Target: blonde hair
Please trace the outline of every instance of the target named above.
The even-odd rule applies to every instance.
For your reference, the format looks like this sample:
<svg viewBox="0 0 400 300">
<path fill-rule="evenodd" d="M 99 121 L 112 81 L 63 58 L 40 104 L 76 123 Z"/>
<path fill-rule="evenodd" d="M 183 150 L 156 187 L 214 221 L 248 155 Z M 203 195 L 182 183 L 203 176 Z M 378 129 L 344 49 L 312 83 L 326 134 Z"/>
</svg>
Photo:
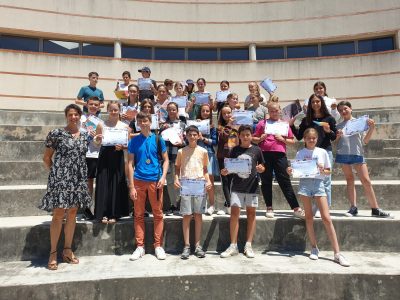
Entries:
<svg viewBox="0 0 400 300">
<path fill-rule="evenodd" d="M 268 102 L 268 103 L 273 102 L 278 103 L 279 101 L 279 97 L 277 95 L 273 94 L 271 95 L 270 96 Z"/>
<path fill-rule="evenodd" d="M 267 104 L 268 111 L 270 108 L 274 108 L 272 107 L 279 109 L 279 110 L 281 109 L 280 106 L 279 102 L 277 102 L 269 101 Z"/>
</svg>

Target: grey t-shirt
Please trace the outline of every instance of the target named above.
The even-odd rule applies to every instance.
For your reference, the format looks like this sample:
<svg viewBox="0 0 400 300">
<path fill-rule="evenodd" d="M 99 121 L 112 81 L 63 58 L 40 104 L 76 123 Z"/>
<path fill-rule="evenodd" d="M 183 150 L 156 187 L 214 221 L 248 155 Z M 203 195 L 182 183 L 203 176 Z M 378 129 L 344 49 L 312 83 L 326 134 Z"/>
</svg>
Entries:
<svg viewBox="0 0 400 300">
<path fill-rule="evenodd" d="M 337 154 L 344 155 L 355 155 L 362 156 L 364 155 L 363 146 L 363 134 L 359 133 L 354 135 L 349 136 L 345 136 L 343 135 L 339 140 L 337 146 Z M 337 125 L 337 129 L 343 129 L 348 121 L 343 121 Z"/>
<path fill-rule="evenodd" d="M 259 107 L 255 108 L 254 106 L 250 106 L 247 110 L 252 111 L 254 111 L 253 119 L 254 123 L 258 123 L 260 121 L 265 119 L 267 114 L 268 114 L 268 109 L 264 106 L 260 105 Z"/>
</svg>

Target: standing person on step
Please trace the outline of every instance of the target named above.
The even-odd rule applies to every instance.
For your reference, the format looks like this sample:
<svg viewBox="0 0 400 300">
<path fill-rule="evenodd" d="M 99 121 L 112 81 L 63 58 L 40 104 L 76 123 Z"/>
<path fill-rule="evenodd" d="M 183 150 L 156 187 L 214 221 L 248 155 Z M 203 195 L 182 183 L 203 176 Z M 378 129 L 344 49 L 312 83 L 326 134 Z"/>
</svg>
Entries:
<svg viewBox="0 0 400 300">
<path fill-rule="evenodd" d="M 82 87 L 79 92 L 75 101 L 75 104 L 82 105 L 83 107 L 83 112 L 86 113 L 88 112 L 87 106 L 87 102 L 89 98 L 94 97 L 98 97 L 100 100 L 100 109 L 97 114 L 98 115 L 100 114 L 100 110 L 104 107 L 104 98 L 102 90 L 98 89 L 97 86 L 99 75 L 97 72 L 90 72 L 88 75 L 89 81 L 89 85 L 87 86 Z"/>
<path fill-rule="evenodd" d="M 141 129 L 140 135 L 130 140 L 128 148 L 128 161 L 130 198 L 134 201 L 135 212 L 134 210 L 134 224 L 136 244 L 137 248 L 130 257 L 130 260 L 136 260 L 142 257 L 145 253 L 144 243 L 145 241 L 145 228 L 144 217 L 146 197 L 148 196 L 151 206 L 154 219 L 154 246 L 157 259 L 164 260 L 166 255 L 162 247 L 163 229 L 164 224 L 163 219 L 163 188 L 166 181 L 166 177 L 169 163 L 165 142 L 160 136 L 154 134 L 150 131 L 151 119 L 151 115 L 140 111 L 136 118 Z"/>
<path fill-rule="evenodd" d="M 79 260 L 73 253 L 71 248 L 73 240 L 76 222 L 76 215 L 79 208 L 91 207 L 91 198 L 88 191 L 87 180 L 87 175 L 86 154 L 88 147 L 88 134 L 85 132 L 80 132 L 80 120 L 82 113 L 80 107 L 75 104 L 70 104 L 64 110 L 67 123 L 65 127 L 52 130 L 48 135 L 45 142 L 46 149 L 44 153 L 43 160 L 46 169 L 50 170 L 46 193 L 39 208 L 48 211 L 52 211 L 52 220 L 50 226 L 50 255 L 47 267 L 50 270 L 57 270 L 58 266 L 57 261 L 57 246 L 63 225 L 64 215 L 66 215 L 66 222 L 64 226 L 64 249 L 62 255 L 63 261 L 72 264 L 78 264 Z"/>
<path fill-rule="evenodd" d="M 307 110 L 306 117 L 303 118 L 298 129 L 294 124 L 296 118 L 293 118 L 289 121 L 290 127 L 297 140 L 303 139 L 303 136 L 306 129 L 313 128 L 317 130 L 318 136 L 317 147 L 324 149 L 327 151 L 330 158 L 331 165 L 333 165 L 332 144 L 330 143 L 336 139 L 336 121 L 330 114 L 328 109 L 325 104 L 325 102 L 322 97 L 314 94 L 312 94 L 309 99 L 310 106 Z M 331 206 L 331 174 L 325 177 L 324 182 L 327 196 L 328 206 Z M 314 207 L 315 217 L 320 217 L 320 213 L 315 205 Z"/>
<path fill-rule="evenodd" d="M 124 150 L 128 145 L 116 145 L 114 146 L 101 146 L 98 161 L 98 170 L 96 179 L 95 200 L 95 213 L 96 219 L 100 221 L 104 224 L 115 224 L 119 218 L 129 215 L 129 208 L 127 184 L 125 172 Z M 107 120 L 96 128 L 97 136 L 94 140 L 100 145 L 103 137 L 104 130 L 115 128 L 116 129 L 126 129 L 128 132 L 128 125 L 119 121 L 120 105 L 117 101 L 110 101 L 107 106 L 107 110 L 109 115 Z"/>
<path fill-rule="evenodd" d="M 304 218 L 304 212 L 300 207 L 293 189 L 290 178 L 286 170 L 288 166 L 288 162 L 286 154 L 286 145 L 294 145 L 294 137 L 289 127 L 288 130 L 288 134 L 283 136 L 279 134 L 269 134 L 265 133 L 266 127 L 271 126 L 277 122 L 281 122 L 280 117 L 281 110 L 278 103 L 270 102 L 268 106 L 268 109 L 270 117 L 268 120 L 262 120 L 257 124 L 253 139 L 253 141 L 258 144 L 262 151 L 266 168 L 265 172 L 260 174 L 262 184 L 261 188 L 265 203 L 267 208 L 266 215 L 267 218 L 273 218 L 274 214 L 272 202 L 273 173 L 278 182 L 279 186 L 291 208 L 293 211 L 295 217 Z"/>
<path fill-rule="evenodd" d="M 157 85 L 156 81 L 150 78 L 151 72 L 150 68 L 148 67 L 144 67 L 138 70 L 138 71 L 143 76 L 137 80 L 137 84 L 139 87 L 139 100 L 140 102 L 145 99 L 148 98 L 154 101 L 154 96 L 157 90 Z"/>
<path fill-rule="evenodd" d="M 337 108 L 344 121 L 337 125 L 336 156 L 335 162 L 341 165 L 342 170 L 345 176 L 347 184 L 347 194 L 351 206 L 349 210 L 345 215 L 350 217 L 358 215 L 358 212 L 356 199 L 355 178 L 354 180 L 353 166 L 362 184 L 371 209 L 371 215 L 375 217 L 390 218 L 390 214 L 379 208 L 373 187 L 368 172 L 368 168 L 364 158 L 364 152 L 363 145 L 367 145 L 370 140 L 375 129 L 375 123 L 373 119 L 368 119 L 367 123 L 369 127 L 368 131 L 364 134 L 359 133 L 352 135 L 345 135 L 343 131 L 349 121 L 353 119 L 351 102 L 345 101 L 340 101 Z"/>
</svg>

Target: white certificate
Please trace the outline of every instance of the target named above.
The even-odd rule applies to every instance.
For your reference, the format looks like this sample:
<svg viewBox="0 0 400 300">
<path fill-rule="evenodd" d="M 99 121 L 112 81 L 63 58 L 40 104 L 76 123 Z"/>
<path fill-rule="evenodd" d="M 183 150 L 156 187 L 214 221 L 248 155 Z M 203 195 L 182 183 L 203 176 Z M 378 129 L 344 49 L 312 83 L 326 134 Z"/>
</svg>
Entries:
<svg viewBox="0 0 400 300">
<path fill-rule="evenodd" d="M 266 78 L 259 84 L 269 93 L 273 93 L 277 88 L 277 87 L 270 78 Z"/>
<path fill-rule="evenodd" d="M 152 114 L 151 117 L 152 121 L 151 119 L 151 124 L 150 128 L 151 130 L 155 130 L 159 129 L 159 119 L 157 114 Z M 137 121 L 135 121 L 136 132 L 137 131 L 141 131 L 141 130 L 140 126 L 139 126 Z"/>
<path fill-rule="evenodd" d="M 193 125 L 197 127 L 202 134 L 210 134 L 210 121 L 208 120 L 203 120 L 199 121 L 193 120 L 187 120 L 187 124 L 188 126 Z"/>
<path fill-rule="evenodd" d="M 183 142 L 182 137 L 182 130 L 175 127 L 170 127 L 172 128 L 167 128 L 167 129 L 162 131 L 161 134 L 162 138 L 166 141 L 170 141 L 173 145 L 180 144 Z"/>
<path fill-rule="evenodd" d="M 205 187 L 206 181 L 203 179 L 199 179 L 195 180 L 191 179 L 180 179 L 181 187 L 181 195 L 184 196 L 204 196 L 205 194 Z"/>
<path fill-rule="evenodd" d="M 171 102 L 175 102 L 178 106 L 178 108 L 185 108 L 187 104 L 187 100 L 188 100 L 186 96 L 181 96 L 177 97 L 172 97 L 170 101 Z"/>
<path fill-rule="evenodd" d="M 231 158 L 225 158 L 224 161 L 224 165 L 226 169 L 227 169 L 229 173 L 235 173 L 250 174 L 251 172 L 251 162 L 249 159 Z"/>
<path fill-rule="evenodd" d="M 232 112 L 232 116 L 234 119 L 233 125 L 253 125 L 254 121 L 253 119 L 254 113 L 254 111 L 242 110 L 235 110 Z"/>
<path fill-rule="evenodd" d="M 279 122 L 270 123 L 266 122 L 265 127 L 265 133 L 267 134 L 278 135 L 276 134 L 283 136 L 288 136 L 289 128 L 289 124 L 286 122 L 281 122 L 277 121 Z"/>
<path fill-rule="evenodd" d="M 218 91 L 216 94 L 216 101 L 219 102 L 225 102 L 227 98 L 227 96 L 232 92 L 228 91 Z"/>
<path fill-rule="evenodd" d="M 93 115 L 90 115 L 82 125 L 82 128 L 88 132 L 95 131 L 99 123 L 100 123 L 104 122 L 99 118 Z"/>
<path fill-rule="evenodd" d="M 195 96 L 196 102 L 194 102 L 198 105 L 204 104 L 208 104 L 209 102 L 209 98 L 210 94 L 208 93 L 194 93 L 194 98 Z"/>
<path fill-rule="evenodd" d="M 104 127 L 103 130 L 103 136 L 102 145 L 104 146 L 123 145 L 127 145 L 128 143 L 128 129 L 126 128 L 112 128 Z"/>
<path fill-rule="evenodd" d="M 292 160 L 291 163 L 291 168 L 293 169 L 293 173 L 292 174 L 294 178 L 315 178 L 315 177 L 320 175 L 320 172 L 318 168 L 317 161 L 316 159 L 311 159 L 309 160 Z"/>
<path fill-rule="evenodd" d="M 348 136 L 353 135 L 367 131 L 369 128 L 367 122 L 369 118 L 369 116 L 367 115 L 365 115 L 361 117 L 356 119 L 352 119 L 348 121 L 343 129 L 343 134 Z"/>
<path fill-rule="evenodd" d="M 151 86 L 153 85 L 152 80 L 149 78 L 138 78 L 137 82 L 139 87 L 139 90 L 151 90 Z"/>
</svg>

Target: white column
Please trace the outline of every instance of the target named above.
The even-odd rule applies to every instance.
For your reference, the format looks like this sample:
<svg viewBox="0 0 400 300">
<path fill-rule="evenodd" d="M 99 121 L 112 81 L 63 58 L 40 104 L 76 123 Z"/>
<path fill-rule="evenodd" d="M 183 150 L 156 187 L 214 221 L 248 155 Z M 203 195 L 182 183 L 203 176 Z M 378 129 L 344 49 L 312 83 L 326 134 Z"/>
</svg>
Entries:
<svg viewBox="0 0 400 300">
<path fill-rule="evenodd" d="M 256 56 L 256 44 L 252 43 L 254 44 L 250 44 L 249 47 L 249 60 L 254 61 L 257 59 Z"/>
<path fill-rule="evenodd" d="M 114 44 L 114 58 L 119 58 L 123 57 L 121 56 L 122 52 L 121 47 L 121 42 L 119 41 L 115 41 Z"/>
<path fill-rule="evenodd" d="M 394 40 L 395 44 L 395 49 L 400 49 L 400 29 L 395 36 L 395 42 Z"/>
</svg>

